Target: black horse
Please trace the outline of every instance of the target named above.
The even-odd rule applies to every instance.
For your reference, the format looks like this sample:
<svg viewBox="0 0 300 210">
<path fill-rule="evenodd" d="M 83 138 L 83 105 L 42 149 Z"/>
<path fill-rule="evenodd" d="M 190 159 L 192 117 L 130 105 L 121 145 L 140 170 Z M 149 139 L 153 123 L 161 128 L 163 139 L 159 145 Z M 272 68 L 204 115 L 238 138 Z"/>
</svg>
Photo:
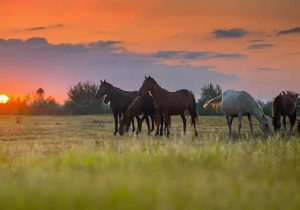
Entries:
<svg viewBox="0 0 300 210">
<path fill-rule="evenodd" d="M 110 106 L 114 115 L 115 127 L 114 135 L 116 135 L 118 131 L 118 116 L 121 114 L 125 114 L 129 106 L 132 102 L 138 95 L 138 91 L 125 91 L 119 88 L 115 87 L 111 84 L 105 81 L 106 80 L 102 81 L 101 79 L 101 83 L 98 90 L 97 89 L 96 98 L 100 98 L 104 96 L 105 95 L 109 98 L 110 102 Z M 135 130 L 134 123 L 132 119 L 133 127 L 133 133 Z M 136 116 L 137 121 L 139 122 L 139 116 Z"/>
</svg>

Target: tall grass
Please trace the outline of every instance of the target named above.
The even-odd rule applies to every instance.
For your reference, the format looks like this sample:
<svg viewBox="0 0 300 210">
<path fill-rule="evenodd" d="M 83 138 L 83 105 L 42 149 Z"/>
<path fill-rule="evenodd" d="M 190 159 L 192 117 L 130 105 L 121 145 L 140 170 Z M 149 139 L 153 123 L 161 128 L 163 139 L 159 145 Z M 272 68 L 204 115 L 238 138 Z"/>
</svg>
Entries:
<svg viewBox="0 0 300 210">
<path fill-rule="evenodd" d="M 177 118 L 172 124 L 172 134 L 171 138 L 161 137 L 157 138 L 143 134 L 137 137 L 130 133 L 123 137 L 112 136 L 112 125 L 111 116 L 66 117 L 23 117 L 21 123 L 15 124 L 15 117 L 0 117 L 0 196 L 0 209 L 152 209 L 172 210 L 177 209 L 300 209 L 300 142 L 296 134 L 281 133 L 277 135 L 265 136 L 257 132 L 254 136 L 249 134 L 245 125 L 243 135 L 239 136 L 227 137 L 224 118 L 214 117 L 204 118 L 204 124 L 198 126 L 201 132 L 199 137 L 193 137 L 193 130 L 189 128 L 189 132 L 186 136 L 181 135 L 182 125 Z"/>
</svg>

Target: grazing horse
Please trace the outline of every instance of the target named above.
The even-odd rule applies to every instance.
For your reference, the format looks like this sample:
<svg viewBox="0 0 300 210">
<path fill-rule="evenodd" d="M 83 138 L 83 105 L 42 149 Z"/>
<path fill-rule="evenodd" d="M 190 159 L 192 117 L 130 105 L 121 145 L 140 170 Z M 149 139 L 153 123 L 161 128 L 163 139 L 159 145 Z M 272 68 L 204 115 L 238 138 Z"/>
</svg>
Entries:
<svg viewBox="0 0 300 210">
<path fill-rule="evenodd" d="M 115 87 L 111 84 L 105 81 L 106 80 L 102 81 L 101 79 L 101 83 L 98 90 L 97 89 L 96 98 L 100 98 L 104 96 L 105 95 L 109 98 L 110 102 L 110 106 L 114 115 L 115 127 L 114 135 L 116 135 L 118 131 L 118 116 L 121 114 L 125 114 L 126 111 L 128 107 L 132 102 L 138 95 L 138 91 L 125 91 L 121 89 Z M 133 125 L 133 133 L 135 130 L 134 123 L 132 121 Z M 139 117 L 137 115 L 137 121 L 139 121 Z"/>
<path fill-rule="evenodd" d="M 233 118 L 237 116 L 239 121 L 238 132 L 240 133 L 242 125 L 242 116 L 247 115 L 251 132 L 253 134 L 252 115 L 258 120 L 260 128 L 263 132 L 269 132 L 270 130 L 268 120 L 258 104 L 251 95 L 244 91 L 226 90 L 220 95 L 206 102 L 203 107 L 206 108 L 210 105 L 216 106 L 216 105 L 221 103 L 221 109 L 226 116 L 228 126 L 229 130 L 229 134 L 231 135 Z"/>
<path fill-rule="evenodd" d="M 119 132 L 121 136 L 122 135 L 124 134 L 124 130 L 123 130 L 125 126 L 127 127 L 129 126 L 132 119 L 136 116 L 143 115 L 139 122 L 138 121 L 138 126 L 137 133 L 141 131 L 142 124 L 143 120 L 146 120 L 147 125 L 148 129 L 148 134 L 150 134 L 154 129 L 154 119 L 155 111 L 153 103 L 153 98 L 148 94 L 145 95 L 136 97 L 134 101 L 131 103 L 126 112 L 123 116 L 120 122 Z M 149 116 L 150 117 L 152 125 L 150 130 Z"/>
<path fill-rule="evenodd" d="M 139 91 L 139 95 L 144 95 L 149 92 L 153 98 L 156 113 L 157 127 L 155 136 L 159 134 L 159 126 L 161 122 L 161 117 L 165 118 L 165 124 L 167 132 L 168 137 L 170 133 L 169 129 L 170 125 L 170 119 L 169 121 L 171 115 L 181 115 L 185 110 L 189 110 L 191 117 L 192 124 L 194 125 L 195 134 L 197 137 L 196 123 L 198 116 L 196 110 L 196 103 L 194 95 L 189 91 L 185 89 L 179 90 L 175 92 L 171 92 L 159 86 L 159 85 L 153 78 L 149 76 L 150 77 L 145 77 L 144 81 Z M 185 117 L 181 119 L 185 122 Z"/>
<path fill-rule="evenodd" d="M 292 130 L 295 124 L 296 120 L 297 99 L 295 95 L 288 93 L 287 94 L 283 92 L 283 94 L 278 95 L 274 100 L 273 104 L 272 105 L 272 117 L 273 121 L 274 131 L 279 131 L 281 127 L 280 117 L 283 116 L 283 121 L 284 129 L 286 129 L 286 116 L 290 117 L 289 118 L 290 124 L 290 130 Z"/>
</svg>

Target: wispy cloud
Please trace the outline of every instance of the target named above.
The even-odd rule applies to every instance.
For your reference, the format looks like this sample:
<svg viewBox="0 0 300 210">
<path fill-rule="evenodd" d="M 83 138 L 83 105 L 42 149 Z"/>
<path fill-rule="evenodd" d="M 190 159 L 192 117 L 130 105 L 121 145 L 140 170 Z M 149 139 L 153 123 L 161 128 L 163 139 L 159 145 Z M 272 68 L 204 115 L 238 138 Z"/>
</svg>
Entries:
<svg viewBox="0 0 300 210">
<path fill-rule="evenodd" d="M 279 69 L 267 67 L 260 67 L 256 70 L 260 71 L 271 72 L 277 71 Z"/>
<path fill-rule="evenodd" d="M 215 38 L 239 38 L 244 36 L 249 32 L 245 30 L 240 28 L 234 28 L 232 29 L 225 30 L 223 29 L 218 29 L 212 32 L 212 34 L 214 37 Z"/>
<path fill-rule="evenodd" d="M 248 49 L 253 50 L 261 50 L 271 48 L 275 46 L 273 44 L 263 43 L 261 44 L 253 44 L 248 46 Z"/>
<path fill-rule="evenodd" d="M 28 28 L 24 31 L 37 31 L 50 29 L 59 28 L 61 28 L 65 26 L 62 24 L 55 24 L 57 25 L 42 26 L 37 26 Z"/>
<path fill-rule="evenodd" d="M 248 43 L 257 43 L 264 42 L 264 40 L 262 39 L 252 39 L 254 40 L 249 40 Z"/>
<path fill-rule="evenodd" d="M 285 30 L 282 30 L 277 33 L 277 36 L 284 35 L 292 34 L 299 33 L 300 33 L 300 27 L 296 27 L 294 28 L 289 29 Z"/>
<path fill-rule="evenodd" d="M 202 51 L 159 51 L 159 52 L 151 54 L 150 56 L 154 58 L 165 59 L 176 59 L 193 60 L 195 59 L 200 60 L 215 59 L 219 58 L 230 59 L 237 59 L 246 57 L 246 55 L 238 53 L 222 53 L 205 51 L 201 52 Z"/>
</svg>

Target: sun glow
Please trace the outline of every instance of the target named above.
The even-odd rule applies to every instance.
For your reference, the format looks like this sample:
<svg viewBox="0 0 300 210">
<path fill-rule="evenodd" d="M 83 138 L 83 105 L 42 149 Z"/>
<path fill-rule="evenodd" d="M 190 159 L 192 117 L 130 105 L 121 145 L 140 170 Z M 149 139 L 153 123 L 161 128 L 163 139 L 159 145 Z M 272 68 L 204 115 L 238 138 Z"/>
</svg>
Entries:
<svg viewBox="0 0 300 210">
<path fill-rule="evenodd" d="M 9 97 L 6 95 L 0 95 L 0 104 L 4 104 L 8 102 L 9 101 Z"/>
</svg>

